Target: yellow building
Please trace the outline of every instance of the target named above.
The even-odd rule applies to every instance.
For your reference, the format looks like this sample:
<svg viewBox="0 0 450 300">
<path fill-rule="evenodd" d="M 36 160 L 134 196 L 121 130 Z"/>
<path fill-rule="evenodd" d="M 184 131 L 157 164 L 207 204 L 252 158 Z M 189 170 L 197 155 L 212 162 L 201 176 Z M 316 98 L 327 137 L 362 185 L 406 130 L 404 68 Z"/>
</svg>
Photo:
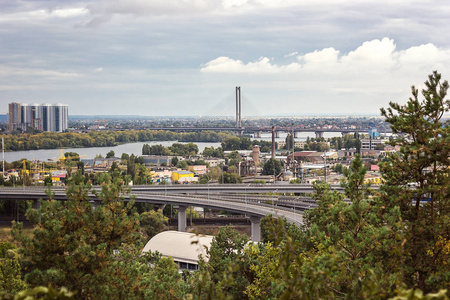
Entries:
<svg viewBox="0 0 450 300">
<path fill-rule="evenodd" d="M 178 181 L 182 181 L 181 178 L 185 178 L 194 177 L 194 173 L 187 171 L 173 171 L 172 174 L 172 180 L 173 182 Z"/>
<path fill-rule="evenodd" d="M 383 179 L 382 179 L 381 175 L 377 174 L 378 175 L 372 174 L 366 174 L 363 183 L 365 184 L 369 183 L 373 185 L 379 185 L 383 183 Z"/>
</svg>

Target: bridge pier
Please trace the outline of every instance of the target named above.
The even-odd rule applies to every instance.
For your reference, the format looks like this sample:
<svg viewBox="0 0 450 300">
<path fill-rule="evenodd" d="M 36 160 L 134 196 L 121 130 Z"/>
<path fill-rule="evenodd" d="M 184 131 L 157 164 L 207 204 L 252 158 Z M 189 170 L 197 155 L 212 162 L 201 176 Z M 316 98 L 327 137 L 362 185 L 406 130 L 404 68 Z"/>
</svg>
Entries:
<svg viewBox="0 0 450 300">
<path fill-rule="evenodd" d="M 252 241 L 256 242 L 260 242 L 261 240 L 261 230 L 260 225 L 261 217 L 256 216 L 252 216 L 250 217 L 251 225 L 251 237 Z"/>
<path fill-rule="evenodd" d="M 280 132 L 278 131 L 275 132 L 275 137 L 278 138 L 280 138 Z"/>
<path fill-rule="evenodd" d="M 33 208 L 37 210 L 40 209 L 41 205 L 40 200 L 36 199 L 34 200 L 33 201 Z"/>
<path fill-rule="evenodd" d="M 182 205 L 175 206 L 175 207 L 178 211 L 178 231 L 183 232 L 187 231 L 186 230 L 187 223 L 186 222 L 186 214 L 187 206 Z"/>
<path fill-rule="evenodd" d="M 255 131 L 254 134 L 254 138 L 261 138 L 261 131 Z"/>
<path fill-rule="evenodd" d="M 37 210 L 39 210 L 40 210 L 41 206 L 40 200 L 36 199 L 34 200 L 33 201 L 33 208 Z M 41 212 L 39 211 L 39 222 L 41 222 Z"/>
<path fill-rule="evenodd" d="M 298 131 L 296 132 L 294 132 L 294 138 L 298 138 L 299 136 L 298 137 L 299 133 Z"/>
<path fill-rule="evenodd" d="M 100 201 L 98 200 L 91 200 L 89 201 L 92 205 L 94 211 L 98 206 L 100 203 Z"/>
<path fill-rule="evenodd" d="M 316 139 L 320 138 L 324 138 L 323 137 L 324 132 L 322 131 L 315 131 Z"/>
</svg>

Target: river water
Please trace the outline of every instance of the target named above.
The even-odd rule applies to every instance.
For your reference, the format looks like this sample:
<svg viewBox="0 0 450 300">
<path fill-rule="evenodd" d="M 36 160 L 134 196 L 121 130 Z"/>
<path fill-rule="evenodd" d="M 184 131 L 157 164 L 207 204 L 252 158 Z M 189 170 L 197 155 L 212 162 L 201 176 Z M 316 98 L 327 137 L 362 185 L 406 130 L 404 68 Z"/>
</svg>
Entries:
<svg viewBox="0 0 450 300">
<path fill-rule="evenodd" d="M 111 149 L 115 152 L 115 156 L 120 157 L 123 153 L 139 155 L 142 155 L 142 148 L 144 144 L 170 146 L 178 141 L 151 141 L 149 142 L 142 142 L 130 143 L 109 147 L 76 148 L 67 148 L 63 149 L 63 152 L 77 152 L 80 156 L 84 156 L 87 158 L 93 158 L 97 155 L 102 155 L 104 158 Z M 42 149 L 38 150 L 6 152 L 4 158 L 6 162 L 10 162 L 23 159 L 45 161 L 51 159 L 57 159 L 60 155 L 60 149 Z M 201 153 L 206 147 L 212 147 L 216 148 L 220 146 L 220 142 L 196 142 Z M 314 132 L 298 132 L 299 137 L 295 140 L 300 141 L 306 140 L 307 137 L 315 137 Z M 261 138 L 256 138 L 259 140 L 271 141 L 271 133 L 262 134 Z M 323 137 L 328 138 L 336 136 L 340 136 L 340 133 L 332 132 L 325 132 Z M 288 133 L 281 133 L 279 138 L 276 138 L 276 141 L 284 141 Z"/>
</svg>

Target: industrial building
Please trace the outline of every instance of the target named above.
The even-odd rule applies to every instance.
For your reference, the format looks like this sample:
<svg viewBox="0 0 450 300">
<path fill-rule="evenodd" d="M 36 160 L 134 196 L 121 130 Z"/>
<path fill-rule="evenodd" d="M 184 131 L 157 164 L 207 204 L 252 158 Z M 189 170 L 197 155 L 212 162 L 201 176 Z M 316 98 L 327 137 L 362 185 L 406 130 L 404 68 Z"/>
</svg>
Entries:
<svg viewBox="0 0 450 300">
<path fill-rule="evenodd" d="M 164 231 L 154 236 L 144 247 L 143 252 L 159 252 L 164 257 L 171 257 L 178 265 L 180 269 L 185 269 L 193 271 L 198 269 L 198 261 L 201 256 L 207 263 L 208 259 L 209 259 L 207 250 L 209 250 L 214 236 L 198 235 L 191 233 L 172 231 Z"/>
<path fill-rule="evenodd" d="M 12 102 L 14 103 L 9 103 L 8 112 L 7 130 L 12 131 L 18 129 L 25 132 L 30 128 L 44 131 L 59 132 L 65 131 L 68 127 L 68 105 L 64 104 L 29 104 L 21 103 L 23 104 Z"/>
</svg>

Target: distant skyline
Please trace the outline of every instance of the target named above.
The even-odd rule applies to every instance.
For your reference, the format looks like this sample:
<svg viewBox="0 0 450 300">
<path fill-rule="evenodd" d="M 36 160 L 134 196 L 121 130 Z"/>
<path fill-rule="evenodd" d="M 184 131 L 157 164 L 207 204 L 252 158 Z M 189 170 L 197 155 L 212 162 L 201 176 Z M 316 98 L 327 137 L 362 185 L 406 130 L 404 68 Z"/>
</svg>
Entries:
<svg viewBox="0 0 450 300">
<path fill-rule="evenodd" d="M 241 86 L 243 102 L 243 116 L 342 115 L 379 115 L 379 108 L 388 106 L 389 101 L 405 103 L 410 96 L 410 85 L 420 89 L 430 73 L 435 69 L 450 81 L 450 42 L 448 38 L 450 5 L 447 1 L 301 0 L 116 0 L 81 1 L 73 0 L 12 1 L 0 0 L 0 114 L 5 114 L 10 102 L 69 104 L 69 115 L 111 115 L 182 116 L 213 115 L 233 110 L 235 86 Z"/>
</svg>

